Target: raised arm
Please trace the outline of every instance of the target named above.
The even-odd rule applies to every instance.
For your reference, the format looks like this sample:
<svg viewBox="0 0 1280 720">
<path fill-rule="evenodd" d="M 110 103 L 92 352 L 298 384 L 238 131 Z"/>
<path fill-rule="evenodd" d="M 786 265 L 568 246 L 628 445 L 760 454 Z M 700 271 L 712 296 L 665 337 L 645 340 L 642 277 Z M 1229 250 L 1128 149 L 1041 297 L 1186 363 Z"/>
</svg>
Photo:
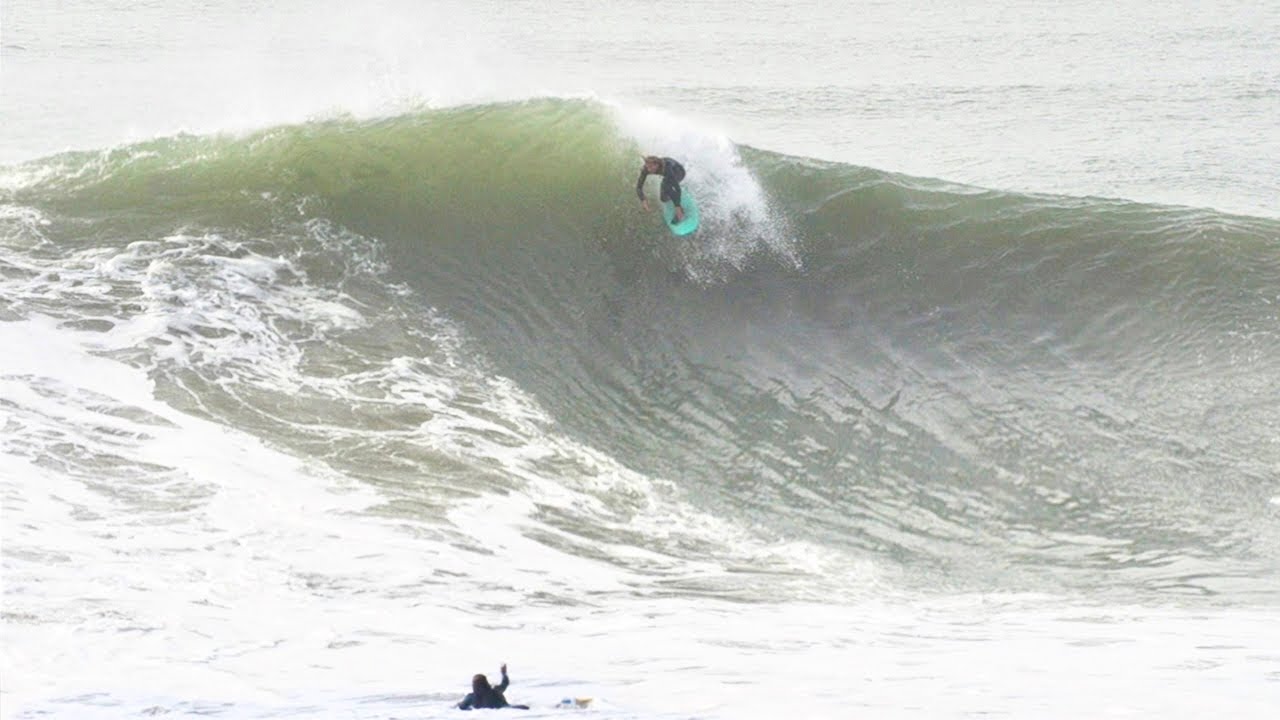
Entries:
<svg viewBox="0 0 1280 720">
<path fill-rule="evenodd" d="M 502 677 L 501 683 L 494 688 L 499 692 L 503 692 L 508 688 L 510 681 L 508 676 L 506 663 L 501 666 L 500 670 Z"/>
</svg>

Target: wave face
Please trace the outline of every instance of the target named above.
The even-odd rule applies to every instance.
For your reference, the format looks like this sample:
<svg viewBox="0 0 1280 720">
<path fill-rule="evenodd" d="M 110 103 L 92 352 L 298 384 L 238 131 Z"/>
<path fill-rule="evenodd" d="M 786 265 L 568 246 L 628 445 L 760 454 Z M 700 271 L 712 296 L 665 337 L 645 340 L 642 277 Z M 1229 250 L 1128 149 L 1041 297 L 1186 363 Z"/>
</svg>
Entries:
<svg viewBox="0 0 1280 720">
<path fill-rule="evenodd" d="M 422 112 L 376 121 L 338 120 L 283 127 L 244 137 L 175 137 L 99 153 L 72 153 L 8 169 L 3 188 L 3 320 L 51 317 L 62 330 L 94 338 L 95 352 L 146 370 L 166 404 L 235 428 L 372 485 L 386 498 L 376 512 L 422 523 L 450 543 L 476 543 L 457 529 L 460 502 L 507 492 L 530 500 L 525 535 L 562 552 L 606 561 L 678 593 L 710 593 L 757 600 L 860 591 L 868 561 L 905 588 L 999 589 L 1152 595 L 1276 598 L 1280 542 L 1274 526 L 1280 475 L 1280 222 L 1193 209 L 982 190 L 752 149 L 659 118 L 580 100 L 548 100 Z M 681 157 L 706 223 L 690 240 L 671 238 L 631 193 L 642 151 Z M 9 438 L 7 451 L 92 472 L 144 472 L 106 449 L 76 452 L 36 432 Z M 763 588 L 743 567 L 785 579 Z"/>
</svg>

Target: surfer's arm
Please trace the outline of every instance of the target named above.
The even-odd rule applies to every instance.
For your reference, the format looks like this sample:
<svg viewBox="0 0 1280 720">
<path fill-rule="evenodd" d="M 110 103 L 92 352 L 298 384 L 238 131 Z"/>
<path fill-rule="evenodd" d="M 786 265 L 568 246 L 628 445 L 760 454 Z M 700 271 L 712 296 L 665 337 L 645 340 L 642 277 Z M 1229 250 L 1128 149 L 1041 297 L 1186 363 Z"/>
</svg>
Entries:
<svg viewBox="0 0 1280 720">
<path fill-rule="evenodd" d="M 475 697 L 474 693 L 469 693 L 456 707 L 462 710 L 471 710 L 474 703 Z"/>
<path fill-rule="evenodd" d="M 505 691 L 509 687 L 510 681 L 508 676 L 505 670 L 505 666 L 504 664 L 502 674 L 502 680 L 500 684 L 494 687 L 495 690 L 500 693 Z"/>
<path fill-rule="evenodd" d="M 636 193 L 639 199 L 643 202 L 645 201 L 644 192 L 644 184 L 649 174 L 647 170 L 642 168 L 639 178 L 636 185 Z"/>
</svg>

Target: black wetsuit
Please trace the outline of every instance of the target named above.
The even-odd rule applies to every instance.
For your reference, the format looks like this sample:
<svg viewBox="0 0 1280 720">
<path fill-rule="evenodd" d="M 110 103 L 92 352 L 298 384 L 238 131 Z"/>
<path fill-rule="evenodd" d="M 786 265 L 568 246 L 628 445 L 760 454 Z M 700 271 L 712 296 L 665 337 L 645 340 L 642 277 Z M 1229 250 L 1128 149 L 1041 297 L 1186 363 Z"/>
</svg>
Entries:
<svg viewBox="0 0 1280 720">
<path fill-rule="evenodd" d="M 679 183 L 685 178 L 685 170 L 680 163 L 670 158 L 662 158 L 663 166 L 661 172 L 662 176 L 660 200 L 664 202 L 670 200 L 675 206 L 683 209 L 681 203 L 682 192 Z M 650 173 L 643 166 L 636 187 L 638 197 L 643 201 L 644 197 L 643 188 L 646 178 Z"/>
<path fill-rule="evenodd" d="M 473 692 L 468 694 L 456 707 L 463 710 L 480 709 L 494 709 L 511 707 L 517 709 L 530 709 L 526 705 L 509 705 L 503 693 L 508 688 L 510 681 L 507 674 L 503 672 L 502 682 L 495 687 L 490 687 L 487 691 L 480 693 Z"/>
</svg>

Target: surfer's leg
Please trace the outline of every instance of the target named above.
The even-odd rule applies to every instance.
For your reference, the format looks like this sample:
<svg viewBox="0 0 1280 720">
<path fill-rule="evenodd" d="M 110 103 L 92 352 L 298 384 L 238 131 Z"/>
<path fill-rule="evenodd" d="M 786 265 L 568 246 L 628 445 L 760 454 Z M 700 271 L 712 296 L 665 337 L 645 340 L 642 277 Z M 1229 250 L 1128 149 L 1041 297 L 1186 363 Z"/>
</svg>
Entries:
<svg viewBox="0 0 1280 720">
<path fill-rule="evenodd" d="M 661 190 L 660 199 L 663 201 L 670 201 L 679 208 L 682 195 L 681 189 L 677 181 L 664 177 L 661 184 Z"/>
</svg>

